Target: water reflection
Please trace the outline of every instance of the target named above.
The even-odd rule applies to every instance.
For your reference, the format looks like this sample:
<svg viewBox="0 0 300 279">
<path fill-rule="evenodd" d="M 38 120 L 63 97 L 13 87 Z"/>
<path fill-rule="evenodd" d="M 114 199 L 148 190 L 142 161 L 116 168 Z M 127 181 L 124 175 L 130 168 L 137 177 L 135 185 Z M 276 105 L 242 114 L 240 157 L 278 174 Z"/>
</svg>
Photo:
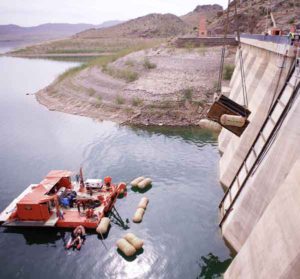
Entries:
<svg viewBox="0 0 300 279">
<path fill-rule="evenodd" d="M 154 126 L 130 126 L 131 130 L 138 135 L 145 135 L 149 136 L 154 135 L 161 135 L 165 136 L 169 138 L 182 138 L 185 142 L 193 144 L 206 144 L 210 143 L 217 146 L 217 134 L 212 133 L 212 132 L 205 129 L 202 129 L 198 127 L 174 127 Z"/>
<path fill-rule="evenodd" d="M 35 101 L 34 96 L 26 96 L 26 92 L 35 92 L 48 84 L 60 73 L 73 65 L 59 62 L 0 57 L 0 121 L 1 133 L 0 156 L 0 211 L 29 184 L 38 182 L 52 169 L 64 169 L 77 170 L 83 164 L 85 177 L 102 178 L 107 175 L 112 176 L 115 182 L 130 182 L 133 178 L 144 175 L 153 179 L 153 187 L 144 194 L 128 190 L 127 198 L 117 200 L 116 207 L 123 220 L 130 219 L 130 229 L 126 231 L 121 227 L 113 222 L 107 239 L 99 239 L 96 234 L 90 234 L 80 252 L 65 250 L 63 241 L 71 233 L 67 231 L 65 236 L 56 231 L 22 230 L 18 233 L 7 229 L 0 236 L 0 253 L 1 265 L 5 267 L 0 269 L 0 278 L 39 278 L 43 273 L 43 279 L 72 277 L 81 278 L 88 274 L 88 278 L 185 278 L 195 278 L 200 272 L 195 259 L 211 250 L 222 259 L 227 258 L 229 253 L 218 233 L 217 206 L 223 194 L 218 182 L 218 153 L 214 137 L 205 131 L 198 129 L 182 129 L 161 127 L 145 129 L 120 126 L 110 122 L 99 123 L 87 118 L 49 111 Z M 129 231 L 145 241 L 144 252 L 131 262 L 127 261 L 117 253 L 116 241 Z M 143 194 L 151 200 L 141 224 L 131 223 L 131 219 Z"/>
<path fill-rule="evenodd" d="M 202 256 L 201 259 L 198 264 L 201 269 L 201 270 L 200 274 L 196 277 L 199 279 L 206 279 L 221 278 L 222 274 L 224 274 L 224 273 L 230 264 L 233 258 L 229 258 L 223 261 L 220 260 L 219 257 L 211 253 L 210 253 L 206 256 Z"/>
<path fill-rule="evenodd" d="M 146 187 L 141 189 L 137 187 L 133 187 L 132 185 L 131 189 L 133 192 L 142 193 L 142 194 L 147 192 L 152 188 L 152 184 L 151 184 L 147 186 Z"/>
<path fill-rule="evenodd" d="M 33 59 L 31 60 L 40 59 L 51 61 L 66 62 L 72 62 L 87 63 L 97 58 L 102 57 L 100 56 L 47 56 L 49 57 L 41 56 L 36 56 L 34 57 L 29 57 L 26 59 Z"/>
<path fill-rule="evenodd" d="M 66 244 L 67 239 L 67 235 L 68 233 L 64 230 L 60 230 L 48 228 L 47 229 L 43 228 L 5 228 L 3 231 L 4 234 L 15 234 L 23 236 L 27 245 L 46 245 L 52 247 L 57 247 L 58 241 L 62 241 L 63 244 Z"/>
<path fill-rule="evenodd" d="M 133 262 L 132 261 L 136 260 L 139 255 L 143 254 L 144 250 L 143 248 L 138 250 L 135 254 L 136 255 L 130 256 L 126 256 L 118 247 L 117 252 L 122 258 L 129 262 Z"/>
</svg>

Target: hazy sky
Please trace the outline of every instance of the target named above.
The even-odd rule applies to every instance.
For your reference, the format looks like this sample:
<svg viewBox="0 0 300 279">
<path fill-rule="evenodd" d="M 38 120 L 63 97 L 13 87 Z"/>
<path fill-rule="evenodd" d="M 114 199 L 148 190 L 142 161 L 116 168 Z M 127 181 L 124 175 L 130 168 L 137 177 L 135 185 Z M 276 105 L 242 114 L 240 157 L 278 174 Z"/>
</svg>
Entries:
<svg viewBox="0 0 300 279">
<path fill-rule="evenodd" d="M 108 20 L 124 20 L 133 18 L 151 13 L 172 13 L 178 15 L 182 15 L 187 13 L 194 9 L 197 5 L 210 4 L 219 4 L 225 7 L 227 0 L 157 0 L 69 0 L 0 0 L 0 24 L 16 24 L 24 26 L 32 26 L 48 22 L 89 23 L 98 24 Z"/>
</svg>

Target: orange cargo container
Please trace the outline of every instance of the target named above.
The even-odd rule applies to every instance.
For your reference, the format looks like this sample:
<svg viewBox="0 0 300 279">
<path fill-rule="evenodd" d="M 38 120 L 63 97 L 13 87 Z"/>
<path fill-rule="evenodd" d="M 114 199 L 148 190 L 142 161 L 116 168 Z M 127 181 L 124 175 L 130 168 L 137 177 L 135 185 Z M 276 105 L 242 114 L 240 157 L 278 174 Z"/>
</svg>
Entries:
<svg viewBox="0 0 300 279">
<path fill-rule="evenodd" d="M 49 204 L 46 203 L 42 204 L 17 204 L 17 215 L 20 220 L 33 221 L 45 221 L 49 219 L 51 215 L 49 209 L 48 205 Z"/>
</svg>

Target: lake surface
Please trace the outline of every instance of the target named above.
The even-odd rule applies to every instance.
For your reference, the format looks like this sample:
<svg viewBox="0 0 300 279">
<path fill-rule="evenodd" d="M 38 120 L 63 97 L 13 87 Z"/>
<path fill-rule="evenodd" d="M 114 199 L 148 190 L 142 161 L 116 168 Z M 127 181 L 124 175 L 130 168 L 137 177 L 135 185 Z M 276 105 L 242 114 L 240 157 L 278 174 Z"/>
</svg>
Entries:
<svg viewBox="0 0 300 279">
<path fill-rule="evenodd" d="M 132 218 L 140 198 L 145 195 L 151 199 L 142 224 L 129 223 L 130 229 L 126 231 L 114 224 L 103 244 L 96 234 L 90 233 L 81 251 L 64 250 L 64 242 L 71 232 L 39 229 L 10 229 L 0 228 L 0 278 L 170 278 L 218 278 L 229 262 L 229 251 L 222 240 L 218 227 L 218 205 L 223 193 L 218 181 L 218 153 L 216 139 L 208 132 L 197 129 L 176 129 L 164 128 L 140 129 L 122 126 L 109 122 L 96 122 L 87 118 L 56 112 L 51 112 L 36 102 L 34 95 L 25 95 L 33 93 L 49 84 L 59 74 L 76 63 L 41 60 L 0 57 L 0 204 L 0 211 L 31 183 L 39 183 L 51 169 L 64 169 L 77 171 L 83 165 L 85 178 L 102 178 L 110 174 L 115 182 L 124 181 L 128 182 L 138 176 L 144 175 L 153 178 L 153 187 L 145 194 L 136 193 L 129 189 L 127 198 L 118 200 L 116 207 L 123 219 Z M 117 253 L 115 241 L 129 231 L 134 233 L 145 241 L 144 252 L 129 262 Z"/>
</svg>

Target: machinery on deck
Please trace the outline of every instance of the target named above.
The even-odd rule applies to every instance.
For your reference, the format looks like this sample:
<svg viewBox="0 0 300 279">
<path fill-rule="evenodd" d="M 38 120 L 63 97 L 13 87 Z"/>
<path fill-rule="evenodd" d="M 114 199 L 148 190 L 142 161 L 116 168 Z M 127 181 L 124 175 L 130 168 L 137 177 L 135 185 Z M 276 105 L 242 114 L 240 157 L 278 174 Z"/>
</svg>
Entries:
<svg viewBox="0 0 300 279">
<path fill-rule="evenodd" d="M 83 181 L 82 169 L 80 175 L 76 175 L 76 181 L 71 181 L 72 172 L 61 170 L 53 170 L 38 184 L 33 184 L 28 187 L 15 199 L 11 202 L 8 206 L 0 215 L 0 225 L 8 227 L 44 227 L 75 228 L 81 225 L 87 228 L 96 228 L 103 217 L 109 213 L 113 208 L 119 195 L 125 192 L 126 187 L 126 183 L 113 184 L 110 177 L 104 178 L 104 183 L 99 179 L 95 179 Z"/>
</svg>

